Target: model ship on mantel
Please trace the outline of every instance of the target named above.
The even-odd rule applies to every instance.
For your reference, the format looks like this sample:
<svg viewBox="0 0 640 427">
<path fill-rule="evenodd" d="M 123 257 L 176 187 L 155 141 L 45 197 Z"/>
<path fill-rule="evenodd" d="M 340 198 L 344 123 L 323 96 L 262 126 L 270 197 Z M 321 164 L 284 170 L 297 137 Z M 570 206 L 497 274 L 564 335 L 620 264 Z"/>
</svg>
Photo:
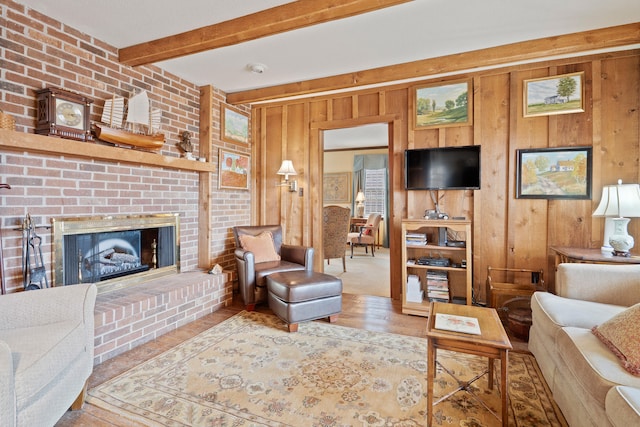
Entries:
<svg viewBox="0 0 640 427">
<path fill-rule="evenodd" d="M 124 145 L 147 150 L 159 150 L 164 145 L 165 135 L 159 132 L 162 112 L 158 109 L 151 109 L 149 100 L 146 90 L 129 97 L 127 108 L 126 120 L 124 120 L 125 106 L 125 101 L 124 97 L 114 95 L 113 98 L 105 101 L 101 123 L 94 123 L 94 131 L 97 138 L 106 142 L 118 145 Z"/>
</svg>

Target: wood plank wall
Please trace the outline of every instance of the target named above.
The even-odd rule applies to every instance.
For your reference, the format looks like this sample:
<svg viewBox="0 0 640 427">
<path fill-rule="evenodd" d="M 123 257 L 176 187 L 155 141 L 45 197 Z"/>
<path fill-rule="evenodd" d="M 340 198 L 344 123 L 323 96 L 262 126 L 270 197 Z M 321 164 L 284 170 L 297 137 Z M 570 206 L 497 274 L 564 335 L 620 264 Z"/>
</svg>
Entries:
<svg viewBox="0 0 640 427">
<path fill-rule="evenodd" d="M 392 297 L 399 298 L 401 290 L 400 225 L 402 218 L 423 216 L 425 209 L 434 208 L 428 191 L 404 191 L 403 160 L 404 149 L 481 144 L 482 148 L 482 190 L 440 192 L 441 209 L 451 215 L 464 216 L 473 220 L 474 286 L 478 300 L 483 301 L 487 266 L 544 269 L 548 282 L 553 290 L 553 255 L 549 250 L 550 244 L 598 248 L 602 243 L 603 219 L 590 216 L 600 200 L 603 185 L 615 183 L 620 177 L 625 183 L 640 182 L 639 151 L 640 115 L 640 50 L 628 51 L 573 58 L 455 76 L 448 78 L 319 97 L 257 105 L 253 107 L 254 224 L 281 223 L 285 225 L 287 243 L 313 245 L 317 251 L 316 270 L 322 271 L 321 237 L 322 179 L 322 130 L 376 123 L 389 123 L 389 141 L 391 209 L 390 237 Z M 554 147 L 593 146 L 593 200 L 532 200 L 515 198 L 516 149 Z M 413 131 L 408 119 L 413 112 L 411 93 L 415 85 L 470 77 L 473 83 L 473 125 Z M 539 117 L 523 117 L 523 80 L 578 71 L 585 72 L 585 112 Z M 302 193 L 290 193 L 276 185 L 280 178 L 275 173 L 284 158 L 293 160 Z M 637 240 L 636 251 L 640 245 L 640 219 L 631 220 L 629 231 Z"/>
</svg>

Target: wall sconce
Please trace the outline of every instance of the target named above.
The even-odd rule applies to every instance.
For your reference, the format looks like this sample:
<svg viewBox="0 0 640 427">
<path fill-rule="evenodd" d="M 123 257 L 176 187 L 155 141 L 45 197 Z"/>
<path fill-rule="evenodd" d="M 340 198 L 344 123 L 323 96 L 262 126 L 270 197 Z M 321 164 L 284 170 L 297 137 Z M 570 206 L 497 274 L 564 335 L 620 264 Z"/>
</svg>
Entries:
<svg viewBox="0 0 640 427">
<path fill-rule="evenodd" d="M 363 191 L 359 190 L 356 197 L 355 202 L 356 200 L 356 217 L 361 218 L 364 216 L 364 207 L 365 209 L 364 203 L 366 199 Z"/>
<path fill-rule="evenodd" d="M 611 252 L 615 255 L 629 257 L 630 255 L 629 251 L 634 245 L 634 238 L 628 234 L 627 227 L 630 219 L 624 217 L 640 217 L 640 185 L 636 184 L 622 184 L 622 180 L 618 180 L 618 185 L 612 185 L 604 186 L 601 200 L 596 210 L 594 211 L 593 216 L 598 217 L 605 217 L 604 243 L 601 249 L 603 253 Z"/>
<path fill-rule="evenodd" d="M 283 160 L 279 170 L 277 172 L 278 175 L 284 175 L 284 182 L 280 184 L 276 184 L 276 186 L 287 186 L 290 192 L 297 192 L 297 181 L 295 180 L 289 181 L 289 175 L 298 175 L 294 168 L 291 160 Z"/>
</svg>

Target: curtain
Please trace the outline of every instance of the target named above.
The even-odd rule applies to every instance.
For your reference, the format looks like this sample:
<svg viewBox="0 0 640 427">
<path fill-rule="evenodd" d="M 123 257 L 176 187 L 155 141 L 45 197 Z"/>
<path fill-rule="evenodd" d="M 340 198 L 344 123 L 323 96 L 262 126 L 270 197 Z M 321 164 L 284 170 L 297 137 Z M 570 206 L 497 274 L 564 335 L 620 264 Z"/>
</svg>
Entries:
<svg viewBox="0 0 640 427">
<path fill-rule="evenodd" d="M 353 185 L 352 212 L 355 212 L 355 196 L 359 190 L 364 191 L 365 177 L 365 169 L 385 169 L 387 178 L 387 189 L 388 187 L 388 154 L 367 154 L 365 155 L 354 155 L 353 177 L 352 184 Z M 386 232 L 382 244 L 384 247 L 388 247 L 389 214 L 384 216 L 383 220 Z M 387 191 L 385 199 L 386 212 L 389 213 L 389 196 Z"/>
</svg>

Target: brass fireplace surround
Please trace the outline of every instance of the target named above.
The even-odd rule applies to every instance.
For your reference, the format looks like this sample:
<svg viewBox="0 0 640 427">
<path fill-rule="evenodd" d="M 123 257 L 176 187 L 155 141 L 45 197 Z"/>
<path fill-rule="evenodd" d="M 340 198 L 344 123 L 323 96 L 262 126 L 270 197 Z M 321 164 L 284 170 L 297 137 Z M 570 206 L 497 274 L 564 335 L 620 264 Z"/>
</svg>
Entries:
<svg viewBox="0 0 640 427">
<path fill-rule="evenodd" d="M 53 286 L 64 286 L 64 236 L 83 234 L 99 233 L 115 231 L 140 230 L 153 228 L 174 227 L 175 239 L 173 259 L 176 261 L 173 265 L 150 269 L 146 271 L 117 278 L 97 282 L 98 292 L 103 293 L 127 287 L 159 277 L 178 273 L 180 269 L 180 253 L 179 214 L 175 213 L 165 214 L 118 216 L 88 217 L 60 218 L 52 220 L 53 238 L 52 236 Z"/>
</svg>

